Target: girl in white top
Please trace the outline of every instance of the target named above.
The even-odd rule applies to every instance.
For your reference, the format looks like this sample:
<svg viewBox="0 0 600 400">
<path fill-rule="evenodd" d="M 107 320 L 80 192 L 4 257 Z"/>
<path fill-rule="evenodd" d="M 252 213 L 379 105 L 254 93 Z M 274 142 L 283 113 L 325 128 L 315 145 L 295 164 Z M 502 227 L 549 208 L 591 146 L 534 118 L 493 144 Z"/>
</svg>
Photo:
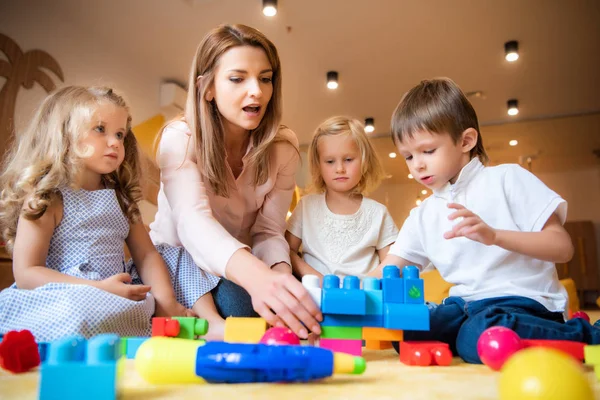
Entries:
<svg viewBox="0 0 600 400">
<path fill-rule="evenodd" d="M 554 263 L 569 261 L 573 253 L 572 241 L 562 225 L 566 219 L 567 203 L 531 173 L 517 165 L 509 164 L 486 167 L 487 155 L 483 144 L 475 111 L 460 88 L 452 80 L 441 78 L 422 82 L 404 96 L 392 117 L 393 140 L 415 179 L 434 192 L 420 206 L 412 210 L 382 266 L 389 264 L 400 266 L 414 264 L 425 266 L 431 261 L 446 281 L 454 284 L 443 304 L 430 308 L 430 332 L 404 331 L 404 340 L 438 340 L 446 343 L 467 362 L 480 363 L 476 344 L 483 331 L 492 326 L 503 326 L 513 329 L 522 339 L 568 340 L 600 344 L 600 331 L 581 318 L 563 321 L 567 295 L 558 279 Z M 378 268 L 372 274 L 378 276 L 382 271 Z"/>
<path fill-rule="evenodd" d="M 327 274 L 363 276 L 378 265 L 385 257 L 399 230 L 385 206 L 363 195 L 377 187 L 383 176 L 382 164 L 365 133 L 363 123 L 353 118 L 338 116 L 325 121 L 317 128 L 309 149 L 309 157 L 314 189 L 317 193 L 303 197 L 298 204 L 288 222 L 286 237 L 290 246 L 292 266 L 295 274 L 300 277 L 310 273 L 321 277 Z M 301 244 L 303 249 L 303 259 L 297 254 Z"/>
</svg>

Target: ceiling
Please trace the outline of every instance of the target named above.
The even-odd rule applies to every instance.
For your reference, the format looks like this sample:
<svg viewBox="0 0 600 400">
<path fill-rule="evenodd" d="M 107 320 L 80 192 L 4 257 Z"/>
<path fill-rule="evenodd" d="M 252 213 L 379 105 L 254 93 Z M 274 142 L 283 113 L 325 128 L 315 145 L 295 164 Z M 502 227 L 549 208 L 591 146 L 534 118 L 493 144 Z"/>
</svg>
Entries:
<svg viewBox="0 0 600 400">
<path fill-rule="evenodd" d="M 115 53 L 157 77 L 157 88 L 160 80 L 174 80 L 184 83 L 195 48 L 208 30 L 221 23 L 244 23 L 260 29 L 277 45 L 283 65 L 284 123 L 294 130 L 303 144 L 308 143 L 316 126 L 327 117 L 338 114 L 375 118 L 375 145 L 385 155 L 394 150 L 388 137 L 390 116 L 403 93 L 423 79 L 439 76 L 451 76 L 466 92 L 482 91 L 484 96 L 471 98 L 482 125 L 482 134 L 494 162 L 518 162 L 519 156 L 536 155 L 533 166 L 546 170 L 598 165 L 598 158 L 591 155 L 591 149 L 600 148 L 600 95 L 600 0 L 549 1 L 545 0 L 452 0 L 362 0 L 279 0 L 279 13 L 269 19 L 261 13 L 261 0 L 106 0 L 91 2 L 76 0 L 54 0 L 51 11 L 63 15 L 66 23 L 77 24 L 102 45 L 111 47 Z M 505 62 L 503 44 L 509 40 L 519 40 L 520 58 L 516 63 Z M 401 158 L 385 161 L 394 181 L 401 182 L 404 178 Z M 340 87 L 334 91 L 326 89 L 325 78 L 328 70 L 339 71 Z M 520 113 L 515 117 L 508 117 L 506 103 L 509 98 L 519 99 Z M 572 132 L 568 119 L 557 117 L 577 116 L 577 130 Z M 506 143 L 515 137 L 521 143 L 513 148 Z"/>
</svg>

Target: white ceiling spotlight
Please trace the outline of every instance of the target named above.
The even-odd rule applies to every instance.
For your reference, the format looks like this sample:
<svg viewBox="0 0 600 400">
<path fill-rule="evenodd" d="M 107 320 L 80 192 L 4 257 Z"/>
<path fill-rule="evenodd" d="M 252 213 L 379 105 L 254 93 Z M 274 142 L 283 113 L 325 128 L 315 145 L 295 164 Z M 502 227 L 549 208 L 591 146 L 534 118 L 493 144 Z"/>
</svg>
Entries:
<svg viewBox="0 0 600 400">
<path fill-rule="evenodd" d="M 516 99 L 511 99 L 507 101 L 507 111 L 508 115 L 513 116 L 517 115 L 519 112 L 518 104 L 518 100 Z"/>
<path fill-rule="evenodd" d="M 374 124 L 374 118 L 370 117 L 369 117 L 365 119 L 365 131 L 366 133 L 370 133 L 374 132 L 375 129 Z"/>
<path fill-rule="evenodd" d="M 505 59 L 510 62 L 514 62 L 514 61 L 518 60 L 519 56 L 518 49 L 518 41 L 509 41 L 505 43 L 504 48 L 505 46 Z"/>
<path fill-rule="evenodd" d="M 510 140 L 509 143 L 510 146 L 514 146 L 513 147 L 518 145 L 518 141 L 514 139 L 512 140 Z"/>
<path fill-rule="evenodd" d="M 327 88 L 331 90 L 334 90 L 338 88 L 338 72 L 334 71 L 331 71 L 327 72 Z"/>
<path fill-rule="evenodd" d="M 392 158 L 393 159 L 397 157 L 397 154 L 395 152 L 391 152 L 390 154 L 389 152 L 389 158 Z"/>
<path fill-rule="evenodd" d="M 277 0 L 263 0 L 263 14 L 268 17 L 272 17 L 276 15 L 277 13 Z"/>
</svg>

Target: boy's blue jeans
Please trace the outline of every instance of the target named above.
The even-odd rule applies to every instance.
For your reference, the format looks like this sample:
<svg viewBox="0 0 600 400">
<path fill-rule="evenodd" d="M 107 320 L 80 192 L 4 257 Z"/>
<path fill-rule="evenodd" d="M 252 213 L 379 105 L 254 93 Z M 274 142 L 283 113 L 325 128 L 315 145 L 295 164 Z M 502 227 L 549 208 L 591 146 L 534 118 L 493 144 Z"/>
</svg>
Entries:
<svg viewBox="0 0 600 400">
<path fill-rule="evenodd" d="M 223 319 L 231 316 L 233 317 L 258 317 L 258 314 L 254 311 L 251 297 L 245 289 L 229 280 L 222 278 L 217 286 L 212 291 L 213 296 L 217 310 Z"/>
<path fill-rule="evenodd" d="M 465 361 L 469 363 L 481 363 L 477 351 L 477 342 L 482 332 L 493 326 L 504 326 L 514 330 L 522 339 L 533 339 L 566 340 L 584 342 L 590 344 L 600 344 L 600 328 L 595 327 L 580 317 L 564 322 L 563 314 L 559 312 L 551 312 L 538 302 L 529 298 L 517 296 L 506 296 L 468 302 L 459 297 L 450 297 L 444 300 L 443 304 L 430 308 L 430 331 L 404 331 L 404 339 L 408 341 L 427 341 L 432 340 L 448 343 L 453 353 L 458 355 Z M 397 343 L 393 344 L 398 352 Z"/>
</svg>

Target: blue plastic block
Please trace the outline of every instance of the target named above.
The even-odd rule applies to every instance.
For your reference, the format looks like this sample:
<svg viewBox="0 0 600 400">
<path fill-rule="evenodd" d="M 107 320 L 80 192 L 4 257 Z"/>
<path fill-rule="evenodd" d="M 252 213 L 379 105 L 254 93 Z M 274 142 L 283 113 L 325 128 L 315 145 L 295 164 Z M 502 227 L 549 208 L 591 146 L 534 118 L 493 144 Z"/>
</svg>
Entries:
<svg viewBox="0 0 600 400">
<path fill-rule="evenodd" d="M 419 269 L 415 266 L 407 266 L 403 268 L 404 288 L 404 302 L 408 304 L 424 304 L 424 284 L 423 280 L 419 278 Z"/>
<path fill-rule="evenodd" d="M 49 344 L 50 343 L 44 342 L 38 342 L 37 344 L 40 357 L 40 362 L 44 363 L 45 359 L 46 361 Z"/>
<path fill-rule="evenodd" d="M 372 277 L 368 277 L 363 280 L 363 289 L 365 293 L 366 297 L 366 315 L 383 315 L 383 292 L 381 289 L 381 282 L 379 279 Z"/>
<path fill-rule="evenodd" d="M 121 339 L 125 342 L 125 355 L 127 359 L 134 359 L 138 349 L 145 341 L 149 339 L 149 337 L 129 337 Z"/>
<path fill-rule="evenodd" d="M 114 400 L 117 396 L 117 361 L 120 356 L 119 336 L 112 334 L 105 334 L 96 336 L 87 341 L 81 336 L 68 337 L 52 343 L 48 347 L 46 360 L 41 366 L 41 380 L 39 388 L 39 400 L 57 399 L 64 400 L 72 400 L 84 398 L 88 400 Z"/>
<path fill-rule="evenodd" d="M 352 276 L 345 276 L 343 288 L 339 288 L 339 277 L 332 275 L 326 275 L 323 280 L 322 298 L 321 309 L 323 313 L 346 315 L 366 315 L 366 296 L 364 291 L 360 289 L 360 281 L 358 277 Z"/>
<path fill-rule="evenodd" d="M 383 276 L 381 283 L 383 294 L 383 303 L 404 303 L 404 280 L 400 276 L 400 272 L 398 267 L 389 265 L 384 267 L 383 272 Z"/>
<path fill-rule="evenodd" d="M 430 317 L 429 310 L 425 304 L 392 304 L 384 304 L 384 327 L 390 329 L 414 330 L 421 331 L 426 331 L 430 329 Z"/>
<path fill-rule="evenodd" d="M 384 320 L 383 315 L 364 315 L 360 316 L 354 315 L 339 315 L 323 314 L 323 320 L 321 325 L 330 326 L 362 327 L 383 327 Z"/>
</svg>

